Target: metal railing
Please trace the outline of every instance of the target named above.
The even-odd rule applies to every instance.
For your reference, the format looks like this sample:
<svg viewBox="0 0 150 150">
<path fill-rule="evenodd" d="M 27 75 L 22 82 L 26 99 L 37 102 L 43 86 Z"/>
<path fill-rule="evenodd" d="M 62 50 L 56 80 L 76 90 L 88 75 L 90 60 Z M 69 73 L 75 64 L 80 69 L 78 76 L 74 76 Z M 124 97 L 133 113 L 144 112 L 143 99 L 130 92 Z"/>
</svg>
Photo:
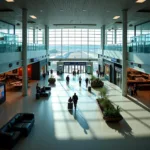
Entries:
<svg viewBox="0 0 150 150">
<path fill-rule="evenodd" d="M 131 42 L 128 46 L 128 52 L 141 53 L 150 53 L 150 41 L 148 42 Z"/>
<path fill-rule="evenodd" d="M 19 40 L 18 39 L 16 35 L 3 33 L 0 32 L 0 53 L 16 52 L 18 52 L 22 51 L 22 43 L 17 41 Z M 34 51 L 45 50 L 45 45 L 43 44 L 38 44 L 28 43 L 27 46 L 27 50 L 30 51 Z"/>
</svg>

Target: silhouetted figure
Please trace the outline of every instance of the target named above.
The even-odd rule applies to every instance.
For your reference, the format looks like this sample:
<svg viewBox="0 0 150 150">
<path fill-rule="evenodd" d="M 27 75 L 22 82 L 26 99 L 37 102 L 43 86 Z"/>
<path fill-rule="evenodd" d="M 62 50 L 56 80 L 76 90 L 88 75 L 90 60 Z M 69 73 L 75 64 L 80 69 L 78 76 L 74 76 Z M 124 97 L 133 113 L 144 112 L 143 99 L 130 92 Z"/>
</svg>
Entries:
<svg viewBox="0 0 150 150">
<path fill-rule="evenodd" d="M 37 82 L 36 89 L 36 93 L 40 93 L 41 91 L 41 89 L 38 83 Z"/>
<path fill-rule="evenodd" d="M 67 74 L 66 81 L 67 85 L 69 85 L 69 81 L 70 79 L 68 75 Z"/>
<path fill-rule="evenodd" d="M 78 97 L 75 92 L 73 96 L 73 101 L 75 109 L 76 111 L 76 108 L 78 100 Z"/>
<path fill-rule="evenodd" d="M 70 103 L 73 101 L 71 97 L 68 99 L 69 104 Z"/>
<path fill-rule="evenodd" d="M 82 79 L 80 75 L 79 80 L 79 86 L 81 86 L 81 83 Z"/>
<path fill-rule="evenodd" d="M 88 86 L 89 79 L 87 78 L 85 79 L 86 85 L 87 88 Z"/>
<path fill-rule="evenodd" d="M 50 72 L 52 76 L 53 73 L 53 70 L 51 68 Z"/>
</svg>

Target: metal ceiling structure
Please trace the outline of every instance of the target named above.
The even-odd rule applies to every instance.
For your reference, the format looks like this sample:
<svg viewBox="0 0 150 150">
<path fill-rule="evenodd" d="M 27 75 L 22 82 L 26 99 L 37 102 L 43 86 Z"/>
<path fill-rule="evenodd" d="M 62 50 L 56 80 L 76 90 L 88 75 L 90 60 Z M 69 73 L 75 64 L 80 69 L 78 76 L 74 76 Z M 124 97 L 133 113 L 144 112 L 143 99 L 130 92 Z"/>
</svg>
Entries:
<svg viewBox="0 0 150 150">
<path fill-rule="evenodd" d="M 150 7 L 150 1 L 148 0 L 144 3 L 140 4 L 135 3 L 136 0 L 17 0 L 13 3 L 8 3 L 4 0 L 0 0 L 0 20 L 6 21 L 10 23 L 16 24 L 22 22 L 22 8 L 24 8 L 28 9 L 28 15 L 34 15 L 38 18 L 35 20 L 29 17 L 28 20 L 32 22 L 32 20 L 36 22 L 35 24 L 29 24 L 29 26 L 40 26 L 40 28 L 44 27 L 44 25 L 48 25 L 51 28 L 55 28 L 57 27 L 53 24 L 82 24 L 95 24 L 97 25 L 93 28 L 99 28 L 104 24 L 109 26 L 114 25 L 116 21 L 117 22 L 122 22 L 122 10 L 124 9 L 128 9 L 128 24 L 133 24 L 133 25 L 150 20 Z M 117 20 L 113 20 L 113 17 L 117 15 L 121 17 Z M 116 23 L 116 27 L 121 25 Z M 138 10 L 143 10 L 148 10 L 146 11 L 140 11 Z"/>
</svg>

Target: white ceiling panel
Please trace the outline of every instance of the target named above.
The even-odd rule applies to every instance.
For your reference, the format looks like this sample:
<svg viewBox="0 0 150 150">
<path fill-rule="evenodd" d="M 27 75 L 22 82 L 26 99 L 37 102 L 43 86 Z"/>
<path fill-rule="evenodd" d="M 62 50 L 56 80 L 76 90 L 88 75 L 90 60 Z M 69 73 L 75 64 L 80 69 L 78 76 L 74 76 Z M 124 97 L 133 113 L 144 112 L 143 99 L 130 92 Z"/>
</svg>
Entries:
<svg viewBox="0 0 150 150">
<path fill-rule="evenodd" d="M 136 12 L 140 9 L 144 9 L 142 8 L 149 7 L 150 9 L 150 1 L 148 0 L 145 3 L 141 4 L 136 4 L 135 1 L 137 0 L 15 0 L 15 3 L 8 3 L 4 1 L 6 0 L 1 0 L 0 3 L 0 11 L 4 9 L 11 9 L 15 11 L 11 13 L 12 14 L 8 13 L 4 14 L 4 12 L 0 12 L 0 20 L 3 20 L 14 24 L 19 21 L 21 22 L 22 8 L 27 8 L 28 10 L 28 15 L 33 15 L 37 16 L 37 20 L 35 20 L 37 26 L 40 25 L 40 26 L 49 25 L 51 29 L 52 28 L 54 27 L 53 24 L 96 24 L 96 28 L 100 28 L 103 24 L 108 25 L 108 26 L 112 24 L 112 25 L 116 22 L 112 18 L 117 15 L 121 16 L 117 21 L 122 21 L 122 11 L 124 9 L 128 9 L 128 21 L 136 24 L 137 23 L 150 20 L 150 13 L 142 13 Z M 30 17 L 27 19 L 32 20 Z"/>
</svg>

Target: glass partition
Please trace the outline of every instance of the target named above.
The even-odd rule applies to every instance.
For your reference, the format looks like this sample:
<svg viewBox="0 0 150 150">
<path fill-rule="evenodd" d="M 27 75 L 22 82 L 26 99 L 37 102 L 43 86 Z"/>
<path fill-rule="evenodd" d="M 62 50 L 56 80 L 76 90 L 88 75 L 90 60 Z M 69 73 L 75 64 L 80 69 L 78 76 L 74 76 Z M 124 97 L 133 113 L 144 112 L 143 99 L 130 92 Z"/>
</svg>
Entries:
<svg viewBox="0 0 150 150">
<path fill-rule="evenodd" d="M 21 43 L 17 42 L 17 36 L 16 36 L 12 34 L 0 33 L 0 53 L 8 52 L 12 52 L 21 51 Z"/>
<path fill-rule="evenodd" d="M 104 48 L 106 50 L 111 50 L 118 51 L 122 51 L 122 44 L 108 44 L 110 45 L 105 45 Z"/>
</svg>

